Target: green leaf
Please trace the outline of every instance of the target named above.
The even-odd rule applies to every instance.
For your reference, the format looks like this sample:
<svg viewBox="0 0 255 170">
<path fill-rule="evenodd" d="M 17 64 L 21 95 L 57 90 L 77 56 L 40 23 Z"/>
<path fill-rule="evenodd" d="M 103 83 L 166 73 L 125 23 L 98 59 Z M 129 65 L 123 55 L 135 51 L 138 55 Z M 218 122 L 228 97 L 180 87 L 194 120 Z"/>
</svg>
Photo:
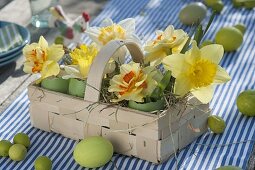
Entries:
<svg viewBox="0 0 255 170">
<path fill-rule="evenodd" d="M 167 71 L 161 81 L 159 82 L 158 86 L 163 92 L 169 84 L 171 76 L 171 71 Z"/>
<path fill-rule="evenodd" d="M 196 30 L 196 32 L 194 36 L 194 40 L 196 41 L 198 46 L 199 46 L 201 39 L 202 41 L 203 35 L 203 31 L 202 26 L 203 25 L 199 24 Z"/>
<path fill-rule="evenodd" d="M 157 86 L 151 94 L 150 97 L 151 98 L 158 100 L 159 100 L 162 94 L 162 90 Z"/>
<path fill-rule="evenodd" d="M 171 75 L 171 71 L 167 71 L 160 82 L 159 82 L 157 87 L 155 88 L 150 97 L 156 99 L 160 99 L 163 94 L 164 90 L 166 89 L 170 82 Z"/>
<path fill-rule="evenodd" d="M 214 10 L 210 18 L 205 30 L 203 34 L 203 36 L 206 34 L 212 23 L 215 17 L 217 12 Z"/>
</svg>

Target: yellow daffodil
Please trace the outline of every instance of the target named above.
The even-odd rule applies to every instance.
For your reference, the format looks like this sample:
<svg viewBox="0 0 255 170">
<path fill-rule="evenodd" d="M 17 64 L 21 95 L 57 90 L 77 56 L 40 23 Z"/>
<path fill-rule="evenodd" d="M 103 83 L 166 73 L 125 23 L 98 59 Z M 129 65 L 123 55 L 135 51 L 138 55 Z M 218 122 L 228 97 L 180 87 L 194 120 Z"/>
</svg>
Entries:
<svg viewBox="0 0 255 170">
<path fill-rule="evenodd" d="M 64 75 L 63 77 L 64 79 L 73 78 L 86 79 L 91 65 L 98 52 L 98 50 L 94 44 L 88 46 L 84 44 L 83 44 L 76 48 L 70 53 L 70 55 L 72 60 L 72 64 L 67 66 L 60 66 L 65 69 L 65 70 L 68 75 Z"/>
<path fill-rule="evenodd" d="M 163 64 L 166 70 L 172 70 L 172 76 L 176 78 L 175 87 L 175 93 L 180 96 L 183 96 L 189 92 L 190 92 L 198 99 L 203 103 L 208 103 L 212 99 L 213 93 L 213 84 L 225 83 L 231 79 L 227 72 L 220 66 L 218 65 L 224 54 L 224 50 L 222 46 L 217 44 L 208 45 L 200 49 L 197 46 L 196 42 L 194 41 L 191 49 L 184 54 L 173 54 L 168 56 L 163 59 Z"/>
<path fill-rule="evenodd" d="M 151 65 L 159 65 L 164 57 L 165 57 L 171 53 L 179 53 L 182 49 L 186 42 L 188 38 L 188 36 L 182 29 L 174 30 L 174 26 L 170 25 L 163 31 L 159 30 L 155 32 L 157 36 L 155 40 L 149 41 L 146 44 L 144 48 L 147 54 L 146 53 L 145 63 L 151 62 Z"/>
<path fill-rule="evenodd" d="M 100 48 L 108 43 L 109 41 L 114 40 L 129 40 L 135 42 L 139 45 L 141 44 L 140 40 L 135 34 L 135 20 L 132 18 L 128 18 L 124 20 L 123 20 L 116 24 L 112 20 L 108 18 L 103 21 L 100 27 L 89 27 L 86 32 L 89 36 L 99 47 Z M 120 63 L 123 64 L 125 60 L 125 55 L 127 51 L 125 47 L 122 47 L 116 52 L 114 56 L 112 56 L 115 61 Z"/>
<path fill-rule="evenodd" d="M 26 59 L 24 65 L 24 72 L 29 73 L 40 73 L 41 75 L 40 79 L 37 80 L 36 83 L 39 83 L 41 80 L 50 76 L 57 76 L 60 70 L 58 63 L 57 63 L 61 58 L 64 54 L 63 46 L 54 44 L 50 46 L 48 46 L 48 44 L 46 40 L 41 36 L 38 43 L 33 43 L 29 45 L 26 45 L 23 49 L 23 55 L 24 55 Z"/>
<path fill-rule="evenodd" d="M 152 69 L 148 67 L 149 68 L 146 68 L 142 69 L 138 63 L 130 62 L 132 63 L 121 65 L 120 70 L 120 74 L 113 77 L 110 82 L 110 86 L 108 89 L 109 92 L 114 92 L 118 98 L 111 101 L 116 102 L 124 100 L 132 100 L 138 102 L 143 102 L 145 96 L 150 95 L 155 88 L 156 87 L 156 83 L 153 79 L 154 73 Z"/>
</svg>

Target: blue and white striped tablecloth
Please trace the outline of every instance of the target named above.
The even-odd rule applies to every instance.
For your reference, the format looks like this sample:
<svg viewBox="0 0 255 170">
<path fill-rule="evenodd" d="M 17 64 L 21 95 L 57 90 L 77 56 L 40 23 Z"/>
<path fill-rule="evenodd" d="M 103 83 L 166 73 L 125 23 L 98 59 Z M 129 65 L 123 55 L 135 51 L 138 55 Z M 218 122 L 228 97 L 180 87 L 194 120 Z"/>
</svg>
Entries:
<svg viewBox="0 0 255 170">
<path fill-rule="evenodd" d="M 241 115 L 238 111 L 235 103 L 237 95 L 243 90 L 255 88 L 255 33 L 254 29 L 255 21 L 255 10 L 237 9 L 233 8 L 230 0 L 224 0 L 225 5 L 224 10 L 221 15 L 217 16 L 206 38 L 213 39 L 216 32 L 220 27 L 239 23 L 243 23 L 247 26 L 247 30 L 242 47 L 236 52 L 226 53 L 221 64 L 229 72 L 232 77 L 231 82 L 216 88 L 215 94 L 210 106 L 213 108 L 213 114 L 221 115 L 228 125 L 223 135 L 215 135 L 207 133 L 202 136 L 178 154 L 178 169 L 197 170 L 209 170 L 214 169 L 222 165 L 233 165 L 246 168 L 253 148 L 254 142 L 248 142 L 221 147 L 213 148 L 197 144 L 223 144 L 240 141 L 255 139 L 255 118 L 249 118 Z M 14 162 L 7 158 L 0 158 L 0 169 L 7 170 L 28 170 L 33 169 L 33 163 L 36 158 L 41 155 L 47 155 L 53 160 L 53 170 L 67 170 L 82 169 L 73 159 L 72 154 L 76 141 L 65 138 L 58 134 L 45 132 L 32 127 L 29 118 L 29 103 L 27 95 L 27 90 L 16 99 L 0 117 L 0 139 L 4 139 L 11 140 L 17 132 L 26 132 L 31 138 L 31 147 L 25 160 L 20 162 Z M 172 24 L 177 28 L 183 28 L 188 32 L 189 28 L 181 24 L 178 18 L 178 13 L 181 7 L 189 1 L 179 0 L 110 0 L 104 9 L 92 23 L 92 25 L 98 25 L 105 17 L 110 17 L 117 22 L 128 17 L 134 17 L 137 22 L 137 34 L 145 40 L 155 37 L 154 32 L 157 29 L 163 29 Z M 156 165 L 140 159 L 116 154 L 115 153 L 111 161 L 115 162 L 118 169 L 173 169 L 176 165 L 176 161 L 172 158 L 160 165 Z M 111 162 L 99 169 L 114 169 L 114 164 Z M 83 40 L 87 41 L 87 37 Z"/>
</svg>

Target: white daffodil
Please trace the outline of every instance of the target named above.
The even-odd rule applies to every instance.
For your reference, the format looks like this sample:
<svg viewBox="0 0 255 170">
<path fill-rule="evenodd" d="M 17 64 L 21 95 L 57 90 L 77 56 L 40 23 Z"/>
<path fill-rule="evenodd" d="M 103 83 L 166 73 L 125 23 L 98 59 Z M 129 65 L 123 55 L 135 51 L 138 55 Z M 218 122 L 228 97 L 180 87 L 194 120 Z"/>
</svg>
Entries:
<svg viewBox="0 0 255 170">
<path fill-rule="evenodd" d="M 139 38 L 135 35 L 135 19 L 131 18 L 128 18 L 123 20 L 118 23 L 114 23 L 110 18 L 106 18 L 101 24 L 100 27 L 89 27 L 86 32 L 89 36 L 98 46 L 100 48 L 108 43 L 109 41 L 114 40 L 125 40 L 132 41 L 136 43 L 141 46 L 141 42 Z M 125 58 L 127 50 L 125 47 L 122 47 L 112 56 L 115 61 L 121 64 L 125 63 Z"/>
</svg>

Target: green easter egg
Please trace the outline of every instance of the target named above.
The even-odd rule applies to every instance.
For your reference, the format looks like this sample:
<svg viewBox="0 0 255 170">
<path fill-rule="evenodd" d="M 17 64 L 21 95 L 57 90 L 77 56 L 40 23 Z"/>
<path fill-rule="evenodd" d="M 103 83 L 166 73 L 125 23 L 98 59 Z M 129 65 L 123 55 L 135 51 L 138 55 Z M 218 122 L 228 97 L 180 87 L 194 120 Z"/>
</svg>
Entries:
<svg viewBox="0 0 255 170">
<path fill-rule="evenodd" d="M 249 2 L 244 2 L 244 7 L 248 9 L 253 9 L 255 6 L 255 1 L 251 1 Z"/>
<path fill-rule="evenodd" d="M 54 43 L 56 44 L 60 44 L 63 45 L 64 43 L 64 38 L 60 36 L 57 36 L 55 39 Z"/>
<path fill-rule="evenodd" d="M 136 110 L 147 112 L 151 112 L 153 111 L 160 110 L 164 109 L 165 105 L 165 101 L 163 100 L 159 100 L 155 102 L 143 103 L 138 103 L 134 101 L 130 100 L 128 103 L 128 107 L 129 107 Z"/>
<path fill-rule="evenodd" d="M 35 169 L 36 170 L 51 170 L 52 168 L 52 163 L 51 159 L 50 159 L 46 156 L 39 156 L 35 161 L 34 165 Z"/>
<path fill-rule="evenodd" d="M 222 0 L 204 0 L 204 3 L 208 6 L 210 7 L 214 4 Z"/>
<path fill-rule="evenodd" d="M 73 152 L 74 160 L 83 167 L 92 168 L 100 167 L 104 165 L 111 160 L 113 153 L 113 147 L 111 143 L 106 139 L 102 137 L 98 136 L 92 136 L 94 137 L 89 137 L 83 140 L 76 145 Z"/>
<path fill-rule="evenodd" d="M 191 3 L 186 6 L 182 8 L 179 14 L 179 18 L 182 23 L 188 25 L 190 25 L 201 22 L 206 16 L 207 9 L 205 5 L 204 5 L 200 2 L 193 2 L 195 3 Z"/>
<path fill-rule="evenodd" d="M 19 133 L 15 135 L 13 141 L 15 144 L 21 144 L 28 148 L 30 145 L 30 140 L 28 135 L 24 133 Z"/>
<path fill-rule="evenodd" d="M 225 129 L 226 125 L 224 120 L 220 117 L 215 115 L 212 115 L 208 117 L 208 126 L 212 132 L 216 133 L 217 134 L 223 133 Z"/>
<path fill-rule="evenodd" d="M 215 44 L 210 40 L 206 40 L 202 42 L 201 47 L 201 48 L 208 45 Z"/>
<path fill-rule="evenodd" d="M 215 40 L 216 43 L 219 44 L 223 45 L 224 49 L 224 50 L 228 52 L 237 50 L 241 45 L 243 41 L 243 36 L 242 34 L 237 28 L 233 27 L 223 27 L 216 33 Z"/>
<path fill-rule="evenodd" d="M 237 100 L 237 106 L 239 111 L 243 114 L 247 116 L 255 116 L 255 90 L 247 90 L 242 92 L 238 95 Z"/>
<path fill-rule="evenodd" d="M 243 24 L 238 24 L 233 27 L 237 28 L 240 32 L 241 30 L 242 34 L 245 34 L 246 30 L 246 26 Z"/>
<path fill-rule="evenodd" d="M 232 0 L 233 6 L 237 8 L 241 7 L 245 4 L 242 2 L 238 2 L 238 0 Z"/>
<path fill-rule="evenodd" d="M 12 160 L 16 161 L 20 161 L 24 159 L 25 159 L 27 152 L 27 150 L 25 146 L 21 144 L 15 144 L 11 146 L 9 150 L 9 156 Z"/>
<path fill-rule="evenodd" d="M 68 93 L 74 96 L 81 97 L 83 98 L 85 93 L 86 82 L 85 80 L 81 80 L 73 78 L 71 78 L 69 84 Z"/>
<path fill-rule="evenodd" d="M 9 149 L 12 145 L 12 143 L 11 142 L 6 140 L 2 140 L 1 142 L 0 140 L 0 156 L 5 157 L 9 156 L 8 151 L 9 153 Z"/>
<path fill-rule="evenodd" d="M 243 170 L 241 168 L 234 166 L 222 166 L 216 169 L 217 170 Z"/>
<path fill-rule="evenodd" d="M 41 84 L 41 88 L 42 87 L 49 90 L 63 93 L 67 93 L 69 84 L 69 80 L 63 79 L 59 77 L 49 77 L 47 78 L 42 80 Z"/>
<path fill-rule="evenodd" d="M 212 9 L 216 11 L 218 13 L 219 13 L 223 10 L 224 6 L 223 2 L 222 1 L 218 1 L 212 5 Z"/>
</svg>

